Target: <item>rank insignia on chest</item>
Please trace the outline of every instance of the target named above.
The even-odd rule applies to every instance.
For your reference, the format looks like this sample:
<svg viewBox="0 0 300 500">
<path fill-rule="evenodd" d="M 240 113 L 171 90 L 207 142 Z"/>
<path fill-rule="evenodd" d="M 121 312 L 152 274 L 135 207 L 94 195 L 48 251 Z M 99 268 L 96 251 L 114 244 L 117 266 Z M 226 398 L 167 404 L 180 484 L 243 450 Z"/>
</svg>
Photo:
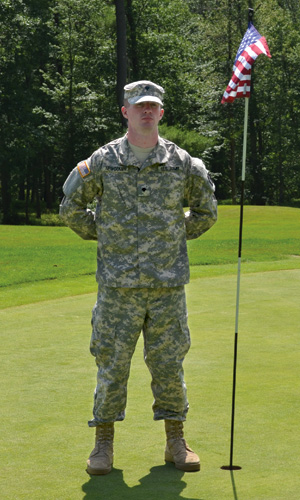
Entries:
<svg viewBox="0 0 300 500">
<path fill-rule="evenodd" d="M 160 170 L 168 172 L 171 172 L 180 170 L 179 166 L 162 165 L 161 167 L 160 165 Z"/>
<path fill-rule="evenodd" d="M 77 168 L 81 177 L 84 178 L 90 174 L 90 169 L 86 161 L 81 161 L 77 166 Z"/>
</svg>

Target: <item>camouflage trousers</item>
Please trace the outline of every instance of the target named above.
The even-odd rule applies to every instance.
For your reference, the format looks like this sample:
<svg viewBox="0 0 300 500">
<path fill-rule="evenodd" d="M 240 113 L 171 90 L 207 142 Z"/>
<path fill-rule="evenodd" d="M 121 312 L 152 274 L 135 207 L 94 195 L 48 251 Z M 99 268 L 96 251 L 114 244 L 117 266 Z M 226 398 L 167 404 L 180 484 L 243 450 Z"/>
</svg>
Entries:
<svg viewBox="0 0 300 500">
<path fill-rule="evenodd" d="M 94 419 L 88 422 L 91 428 L 102 422 L 116 421 L 125 419 L 125 410 L 127 399 L 127 385 L 132 357 L 139 337 L 142 331 L 144 340 L 144 359 L 152 378 L 151 386 L 154 398 L 153 408 L 154 420 L 168 419 L 185 420 L 188 409 L 188 404 L 182 363 L 190 347 L 190 337 L 187 321 L 187 314 L 185 292 L 184 286 L 169 288 L 121 288 L 99 287 L 97 301 L 93 310 L 92 321 L 92 333 L 90 351 L 95 358 L 98 369 L 97 378 L 97 384 L 94 396 Z"/>
</svg>

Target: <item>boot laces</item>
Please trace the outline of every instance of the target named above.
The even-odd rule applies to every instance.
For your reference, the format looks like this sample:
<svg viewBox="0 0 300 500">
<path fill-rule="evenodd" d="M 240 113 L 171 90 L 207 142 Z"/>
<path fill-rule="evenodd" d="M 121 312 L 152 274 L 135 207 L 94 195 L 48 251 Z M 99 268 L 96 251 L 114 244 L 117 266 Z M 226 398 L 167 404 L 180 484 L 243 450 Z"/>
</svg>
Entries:
<svg viewBox="0 0 300 500">
<path fill-rule="evenodd" d="M 183 426 L 182 422 L 178 421 L 171 421 L 173 420 L 169 421 L 169 425 L 168 434 L 170 439 L 183 439 Z"/>
</svg>

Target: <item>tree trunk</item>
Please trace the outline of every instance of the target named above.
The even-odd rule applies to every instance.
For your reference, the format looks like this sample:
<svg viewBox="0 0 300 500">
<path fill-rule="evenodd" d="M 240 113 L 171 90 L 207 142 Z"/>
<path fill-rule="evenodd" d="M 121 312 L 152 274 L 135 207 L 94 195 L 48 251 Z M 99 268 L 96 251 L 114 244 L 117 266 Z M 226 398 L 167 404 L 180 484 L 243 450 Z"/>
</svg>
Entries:
<svg viewBox="0 0 300 500">
<path fill-rule="evenodd" d="M 52 202 L 51 183 L 51 173 L 48 166 L 46 164 L 44 167 L 44 201 L 45 199 L 47 209 L 52 209 Z"/>
<path fill-rule="evenodd" d="M 116 87 L 117 95 L 117 100 L 120 110 L 123 105 L 123 90 L 126 83 L 127 73 L 127 67 L 126 44 L 126 18 L 125 11 L 124 0 L 115 0 L 116 19 L 117 33 L 117 89 Z M 126 125 L 126 121 L 120 112 L 121 118 L 121 122 L 124 127 Z"/>
<path fill-rule="evenodd" d="M 231 190 L 232 204 L 235 205 L 236 203 L 236 179 L 235 156 L 235 139 L 232 130 L 233 113 L 231 107 L 229 110 L 228 122 L 228 126 L 230 142 L 230 168 Z M 231 24 L 232 14 L 232 0 L 228 0 L 228 14 L 227 37 L 228 43 L 227 47 L 228 53 L 228 64 L 231 65 L 232 57 L 232 28 Z"/>
<path fill-rule="evenodd" d="M 136 23 L 133 14 L 132 4 L 132 0 L 127 0 L 127 10 L 126 8 L 129 30 L 129 36 L 130 48 L 129 52 L 130 66 L 129 70 L 131 74 L 131 79 L 134 81 L 139 80 L 140 76 L 139 75 L 139 61 L 137 49 L 137 44 Z"/>
<path fill-rule="evenodd" d="M 2 209 L 3 215 L 2 224 L 13 224 L 12 205 L 11 191 L 10 187 L 11 183 L 11 179 L 10 170 L 8 164 L 4 162 L 0 169 L 1 188 L 2 200 Z"/>
</svg>

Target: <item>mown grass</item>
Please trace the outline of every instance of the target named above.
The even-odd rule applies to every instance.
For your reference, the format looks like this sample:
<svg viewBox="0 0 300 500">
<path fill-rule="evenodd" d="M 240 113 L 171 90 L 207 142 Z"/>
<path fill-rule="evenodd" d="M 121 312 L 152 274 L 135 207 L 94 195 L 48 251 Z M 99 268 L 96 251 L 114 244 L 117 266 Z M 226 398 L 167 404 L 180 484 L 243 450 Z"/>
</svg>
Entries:
<svg viewBox="0 0 300 500">
<path fill-rule="evenodd" d="M 239 335 L 234 453 L 234 463 L 243 468 L 232 476 L 219 468 L 229 463 L 232 373 L 235 305 L 235 276 L 194 279 L 187 287 L 187 296 L 192 345 L 185 362 L 185 377 L 187 384 L 190 409 L 185 427 L 185 435 L 189 443 L 200 455 L 202 463 L 201 473 L 185 474 L 164 463 L 164 423 L 152 421 L 150 377 L 143 360 L 143 346 L 140 338 L 133 360 L 129 383 L 126 421 L 116 424 L 114 470 L 106 477 L 89 477 L 85 471 L 86 460 L 93 446 L 94 433 L 86 424 L 91 415 L 96 372 L 94 360 L 89 353 L 90 319 L 95 293 L 68 297 L 0 310 L 0 340 L 1 344 L 0 385 L 1 412 L 0 453 L 1 469 L 0 482 L 1 500 L 157 500 L 298 500 L 300 486 L 299 451 L 299 335 L 300 313 L 299 305 L 300 269 L 276 272 L 248 274 L 242 278 Z"/>
<path fill-rule="evenodd" d="M 0 226 L 0 265 L 1 269 L 0 286 L 4 287 L 47 280 L 55 280 L 68 279 L 80 276 L 94 275 L 96 267 L 96 242 L 83 240 L 66 227 L 8 226 Z M 289 259 L 293 259 L 292 266 L 297 264 L 295 258 L 300 256 L 300 209 L 281 207 L 258 207 L 246 206 L 244 212 L 242 261 L 247 263 L 260 262 L 271 262 Z M 221 206 L 219 210 L 219 219 L 215 226 L 200 238 L 188 242 L 189 255 L 192 274 L 195 266 L 216 266 L 233 264 L 237 263 L 239 227 L 239 207 Z"/>
<path fill-rule="evenodd" d="M 294 255 L 300 255 L 300 210 L 286 207 L 268 207 L 246 206 L 244 210 L 243 227 L 242 262 L 257 262 L 281 260 Z M 239 207 L 233 206 L 220 206 L 219 211 L 219 219 L 214 227 L 200 238 L 189 242 L 189 253 L 191 266 L 200 265 L 229 264 L 236 262 L 238 254 L 239 222 Z"/>
<path fill-rule="evenodd" d="M 106 477 L 90 478 L 85 471 L 85 462 L 93 445 L 93 434 L 86 422 L 91 416 L 96 370 L 93 358 L 89 355 L 90 318 L 96 295 L 95 271 L 96 243 L 82 240 L 65 227 L 0 227 L 1 281 L 0 341 L 1 345 L 0 384 L 1 415 L 0 444 L 1 475 L 0 480 L 1 500 L 12 500 L 167 500 L 298 500 L 300 487 L 299 450 L 299 381 L 300 267 L 299 258 L 300 209 L 273 207 L 245 207 L 239 329 L 234 461 L 242 470 L 231 475 L 219 468 L 229 463 L 232 374 L 239 217 L 239 207 L 220 207 L 218 223 L 200 239 L 189 243 L 192 281 L 187 287 L 187 296 L 192 346 L 185 363 L 185 375 L 191 407 L 185 427 L 187 441 L 200 454 L 202 465 L 201 473 L 185 474 L 163 463 L 164 435 L 162 422 L 152 422 L 150 376 L 144 364 L 142 338 L 138 343 L 131 369 L 126 421 L 116 424 L 114 471 Z"/>
<path fill-rule="evenodd" d="M 1 291 L 0 308 L 84 293 L 95 292 L 96 288 L 95 278 L 96 262 L 96 242 L 83 240 L 66 227 L 0 226 L 0 287 Z M 242 269 L 244 273 L 300 268 L 300 209 L 281 207 L 258 207 L 246 206 L 244 212 L 242 259 L 243 264 Z M 238 251 L 239 223 L 239 206 L 220 206 L 219 211 L 219 218 L 217 223 L 199 239 L 187 242 L 191 267 L 191 280 L 202 277 L 236 274 Z"/>
<path fill-rule="evenodd" d="M 0 245 L 1 265 L 1 286 L 27 283 L 45 280 L 58 279 L 90 274 L 96 271 L 96 243 L 91 241 L 85 242 L 74 233 L 65 227 L 14 226 L 0 226 L 1 241 Z"/>
</svg>

